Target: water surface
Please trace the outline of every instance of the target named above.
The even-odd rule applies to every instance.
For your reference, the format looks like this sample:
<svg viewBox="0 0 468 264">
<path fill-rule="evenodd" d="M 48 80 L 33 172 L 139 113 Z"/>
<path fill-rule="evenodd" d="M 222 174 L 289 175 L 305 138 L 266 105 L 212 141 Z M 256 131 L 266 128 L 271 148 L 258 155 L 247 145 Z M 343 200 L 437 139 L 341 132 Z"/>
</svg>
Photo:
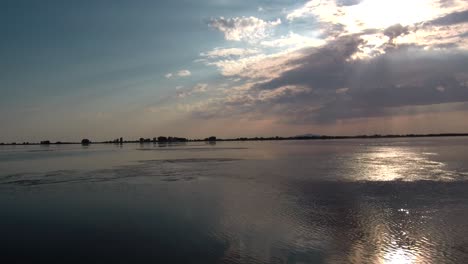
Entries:
<svg viewBox="0 0 468 264">
<path fill-rule="evenodd" d="M 102 145 L 0 146 L 0 262 L 5 263 L 224 263 L 468 263 L 468 138 L 428 138 L 406 139 L 390 139 L 299 141 L 193 143 L 169 145 L 147 144 Z"/>
</svg>

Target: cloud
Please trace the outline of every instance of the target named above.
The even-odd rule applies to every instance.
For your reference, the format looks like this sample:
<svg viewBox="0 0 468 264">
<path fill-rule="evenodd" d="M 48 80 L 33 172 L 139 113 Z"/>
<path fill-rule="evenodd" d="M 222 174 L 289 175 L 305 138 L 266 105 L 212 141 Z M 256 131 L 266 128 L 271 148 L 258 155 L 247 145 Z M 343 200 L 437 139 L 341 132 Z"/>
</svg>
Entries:
<svg viewBox="0 0 468 264">
<path fill-rule="evenodd" d="M 233 48 L 232 48 L 217 48 L 205 53 L 201 53 L 200 56 L 212 59 L 223 57 L 244 57 L 249 55 L 258 54 L 260 51 L 256 49 Z"/>
<path fill-rule="evenodd" d="M 321 1 L 309 1 L 300 8 L 298 8 L 287 14 L 286 18 L 291 21 L 297 19 L 313 15 L 314 11 L 315 8 L 319 8 L 321 5 L 322 4 Z"/>
<path fill-rule="evenodd" d="M 314 92 L 309 98 L 301 96 L 302 104 L 290 105 L 295 109 L 306 109 L 311 105 L 319 105 L 318 110 L 301 112 L 301 116 L 294 116 L 295 120 L 306 122 L 332 122 L 340 119 L 368 117 L 385 115 L 389 108 L 396 108 L 421 105 L 429 105 L 445 103 L 464 102 L 468 101 L 468 89 L 462 85 L 468 71 L 468 54 L 461 52 L 442 52 L 418 50 L 414 48 L 402 48 L 369 60 L 350 61 L 345 59 L 350 52 L 337 52 L 334 58 L 328 61 L 323 61 L 322 56 L 329 56 L 330 49 L 321 50 L 303 58 L 302 66 L 284 73 L 279 78 L 263 84 L 257 88 L 264 89 L 273 89 L 287 85 L 298 85 L 313 88 Z M 344 97 L 337 97 L 333 95 L 343 91 L 341 87 L 348 87 Z M 358 46 L 350 44 L 349 51 Z"/>
<path fill-rule="evenodd" d="M 400 24 L 404 26 L 412 25 L 426 21 L 432 20 L 455 11 L 466 9 L 467 4 L 459 1 L 455 4 L 441 6 L 439 0 L 432 0 L 410 1 L 405 0 L 379 1 L 357 1 L 343 0 L 339 1 L 331 0 L 325 0 L 317 1 L 313 0 L 307 2 L 301 7 L 293 10 L 287 14 L 287 20 L 293 21 L 307 17 L 313 17 L 317 25 L 341 25 L 343 30 L 341 34 L 358 33 L 368 29 L 383 29 L 396 24 Z M 459 16 L 451 19 L 463 20 L 463 14 L 459 14 Z M 418 9 L 418 13 L 413 11 Z"/>
<path fill-rule="evenodd" d="M 223 76 L 228 77 L 236 77 L 252 79 L 256 78 L 259 79 L 267 79 L 276 77 L 285 70 L 290 69 L 294 66 L 288 64 L 288 60 L 301 55 L 293 52 L 281 52 L 267 55 L 261 54 L 238 58 L 240 59 L 224 59 L 207 62 L 207 65 L 212 65 L 218 68 Z"/>
<path fill-rule="evenodd" d="M 359 4 L 362 0 L 336 0 L 336 4 L 339 6 L 350 6 Z"/>
<path fill-rule="evenodd" d="M 191 72 L 188 70 L 181 70 L 175 73 L 169 73 L 165 74 L 165 77 L 169 79 L 175 77 L 186 77 L 191 76 Z"/>
<path fill-rule="evenodd" d="M 335 89 L 346 87 L 343 83 L 342 74 L 346 69 L 343 67 L 348 59 L 354 54 L 359 51 L 359 47 L 364 41 L 357 36 L 347 36 L 338 39 L 320 48 L 311 48 L 303 50 L 300 57 L 290 61 L 289 64 L 297 66 L 292 69 L 282 72 L 280 77 L 274 79 L 259 86 L 260 89 L 269 89 L 287 85 L 295 85 L 310 84 L 308 80 L 313 80 L 314 84 L 311 87 L 327 85 Z"/>
<path fill-rule="evenodd" d="M 444 27 L 421 27 L 417 23 L 411 26 L 406 24 L 428 18 L 433 19 L 441 14 L 445 14 L 448 10 L 432 10 L 434 4 L 429 0 L 408 3 L 402 0 L 384 1 L 382 7 L 368 1 L 345 1 L 324 0 L 320 1 L 311 1 L 287 14 L 287 18 L 292 22 L 296 19 L 307 16 L 314 16 L 316 20 L 314 24 L 322 34 L 313 38 L 291 32 L 287 35 L 259 40 L 255 53 L 248 49 L 235 48 L 223 49 L 219 48 L 209 52 L 200 54 L 205 58 L 199 60 L 206 64 L 218 67 L 224 76 L 233 76 L 247 78 L 274 78 L 281 72 L 295 68 L 294 64 L 288 62 L 301 55 L 295 51 L 308 47 L 320 47 L 339 38 L 358 34 L 361 40 L 353 55 L 348 59 L 360 59 L 371 58 L 385 53 L 401 45 L 413 45 L 430 48 L 446 48 L 455 45 L 459 47 L 468 46 L 468 40 L 462 40 L 466 29 L 462 26 L 448 28 Z M 418 7 L 421 13 L 416 16 L 405 11 L 410 7 Z M 233 30 L 238 28 L 231 20 L 229 24 Z M 282 50 L 275 53 L 268 53 L 268 49 Z M 403 22 L 390 24 L 393 20 L 398 22 L 401 17 Z M 437 30 L 437 35 L 430 33 Z M 378 28 L 371 28 L 374 24 Z M 381 19 L 382 15 L 386 19 Z"/>
<path fill-rule="evenodd" d="M 199 109 L 193 113 L 196 117 L 204 118 L 246 116 L 252 119 L 270 117 L 282 122 L 300 124 L 325 124 L 347 119 L 366 118 L 394 115 L 413 107 L 426 106 L 464 102 L 468 102 L 468 53 L 462 51 L 427 50 L 422 47 L 401 45 L 375 57 L 364 59 L 351 59 L 365 42 L 359 33 L 339 38 L 321 47 L 307 48 L 294 52 L 295 57 L 288 53 L 272 58 L 265 57 L 251 65 L 252 69 L 247 72 L 252 73 L 258 70 L 264 72 L 276 71 L 275 75 L 263 76 L 259 79 L 257 75 L 243 75 L 253 81 L 245 87 L 226 89 L 226 96 L 208 105 L 206 109 Z M 404 31 L 397 25 L 386 33 L 393 37 Z M 278 70 L 272 61 L 281 61 L 281 65 L 289 65 Z"/>
<path fill-rule="evenodd" d="M 282 48 L 287 47 L 293 49 L 298 49 L 306 47 L 310 47 L 319 46 L 325 44 L 325 41 L 322 39 L 308 37 L 304 36 L 291 32 L 288 35 L 278 38 L 271 40 L 266 40 L 261 42 L 260 44 L 267 47 L 278 48 Z"/>
<path fill-rule="evenodd" d="M 383 34 L 387 36 L 391 40 L 402 35 L 405 35 L 409 33 L 409 31 L 408 26 L 405 27 L 400 24 L 396 24 L 387 28 L 383 31 Z"/>
<path fill-rule="evenodd" d="M 181 87 L 176 91 L 177 97 L 182 98 L 184 98 L 194 94 L 204 93 L 208 91 L 208 84 L 204 83 L 199 83 L 188 89 L 184 89 L 186 90 L 181 89 L 184 87 Z"/>
<path fill-rule="evenodd" d="M 301 87 L 289 85 L 287 86 L 279 87 L 279 88 L 272 90 L 265 90 L 261 91 L 258 95 L 258 99 L 262 101 L 270 101 L 282 98 L 293 97 L 310 91 L 310 89 L 305 87 Z"/>
<path fill-rule="evenodd" d="M 191 72 L 188 70 L 181 70 L 177 72 L 177 76 L 182 77 L 184 77 L 191 76 Z"/>
<path fill-rule="evenodd" d="M 468 9 L 464 11 L 458 12 L 454 12 L 439 18 L 433 20 L 428 22 L 427 25 L 445 26 L 450 25 L 465 23 L 468 23 Z"/>
<path fill-rule="evenodd" d="M 464 35 L 468 30 L 468 10 L 464 11 L 455 11 L 431 20 L 426 21 L 408 27 L 404 27 L 405 32 L 397 37 L 390 40 L 396 45 L 410 45 L 414 44 L 428 48 L 439 49 L 452 49 L 457 48 L 467 50 L 468 48 L 468 41 Z M 468 2 L 462 7 L 464 8 L 468 8 Z"/>
<path fill-rule="evenodd" d="M 228 117 L 241 116 L 245 117 L 248 116 L 252 119 L 261 119 L 272 113 L 272 108 L 275 108 L 275 111 L 281 111 L 282 107 L 280 105 L 289 100 L 293 100 L 299 96 L 305 94 L 310 93 L 310 89 L 306 87 L 293 86 L 291 85 L 269 90 L 258 91 L 252 90 L 237 90 L 232 93 L 228 93 L 228 96 L 222 99 L 213 100 L 208 104 L 204 104 L 204 108 L 198 108 L 197 111 L 191 112 L 195 117 L 204 118 Z M 278 105 L 280 107 L 275 107 L 274 105 Z"/>
<path fill-rule="evenodd" d="M 209 93 L 211 101 L 201 104 L 191 113 L 198 118 L 228 118 L 268 119 L 283 123 L 327 125 L 343 121 L 399 115 L 410 115 L 423 112 L 429 113 L 438 109 L 455 110 L 445 106 L 455 104 L 467 104 L 468 100 L 468 48 L 466 8 L 468 4 L 461 1 L 441 1 L 437 0 L 409 1 L 402 0 L 382 1 L 323 0 L 319 1 L 309 1 L 299 8 L 291 11 L 286 16 L 290 23 L 310 23 L 319 34 L 315 39 L 291 32 L 286 35 L 275 37 L 270 34 L 260 34 L 255 39 L 255 51 L 242 48 L 219 48 L 201 54 L 206 64 L 216 66 L 222 75 L 238 81 L 223 88 L 220 94 Z M 222 18 L 219 26 L 211 25 L 225 34 L 227 40 L 250 41 L 241 29 L 241 22 Z M 244 26 L 258 24 L 249 20 Z M 310 16 L 314 19 L 300 20 Z M 416 15 L 411 10 L 419 10 Z"/>
<path fill-rule="evenodd" d="M 244 17 L 226 18 L 222 17 L 210 20 L 208 24 L 211 27 L 223 33 L 226 40 L 236 41 L 240 41 L 255 42 L 265 38 L 270 34 L 271 29 L 281 24 L 280 18 L 275 21 L 265 21 L 255 17 L 251 16 L 249 17 Z"/>
</svg>

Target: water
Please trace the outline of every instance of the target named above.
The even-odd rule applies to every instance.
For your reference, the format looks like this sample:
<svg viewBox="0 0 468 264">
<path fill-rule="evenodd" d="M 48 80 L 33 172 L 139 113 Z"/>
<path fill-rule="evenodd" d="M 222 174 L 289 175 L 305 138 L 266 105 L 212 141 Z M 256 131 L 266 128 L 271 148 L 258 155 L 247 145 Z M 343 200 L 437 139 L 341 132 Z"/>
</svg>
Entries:
<svg viewBox="0 0 468 264">
<path fill-rule="evenodd" d="M 328 263 L 468 263 L 468 138 L 420 138 L 416 139 L 392 139 L 317 141 L 221 142 L 216 144 L 194 143 L 175 145 L 134 144 L 116 145 L 0 146 L 0 263 L 7 263 Z"/>
</svg>

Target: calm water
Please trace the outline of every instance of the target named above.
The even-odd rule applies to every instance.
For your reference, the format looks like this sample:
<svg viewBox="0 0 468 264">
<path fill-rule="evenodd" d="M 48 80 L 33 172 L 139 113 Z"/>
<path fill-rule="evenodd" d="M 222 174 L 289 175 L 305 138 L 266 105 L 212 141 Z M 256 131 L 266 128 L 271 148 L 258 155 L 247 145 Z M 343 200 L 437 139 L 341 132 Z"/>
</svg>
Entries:
<svg viewBox="0 0 468 264">
<path fill-rule="evenodd" d="M 0 146 L 0 263 L 319 263 L 468 263 L 468 138 L 421 138 L 416 139 L 343 140 L 335 141 L 227 142 L 214 144 L 190 143 L 185 145 L 129 144 L 124 145 L 60 146 Z"/>
</svg>

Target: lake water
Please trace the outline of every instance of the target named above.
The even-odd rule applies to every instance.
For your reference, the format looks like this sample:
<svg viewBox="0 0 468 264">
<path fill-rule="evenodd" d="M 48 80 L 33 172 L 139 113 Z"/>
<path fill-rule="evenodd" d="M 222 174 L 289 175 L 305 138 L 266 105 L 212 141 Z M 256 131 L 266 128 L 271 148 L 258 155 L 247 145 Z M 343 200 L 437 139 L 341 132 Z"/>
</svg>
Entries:
<svg viewBox="0 0 468 264">
<path fill-rule="evenodd" d="M 0 146 L 0 263 L 306 263 L 468 263 L 468 138 L 389 139 L 301 141 L 190 143 L 175 145 L 142 144 L 102 145 Z"/>
</svg>

